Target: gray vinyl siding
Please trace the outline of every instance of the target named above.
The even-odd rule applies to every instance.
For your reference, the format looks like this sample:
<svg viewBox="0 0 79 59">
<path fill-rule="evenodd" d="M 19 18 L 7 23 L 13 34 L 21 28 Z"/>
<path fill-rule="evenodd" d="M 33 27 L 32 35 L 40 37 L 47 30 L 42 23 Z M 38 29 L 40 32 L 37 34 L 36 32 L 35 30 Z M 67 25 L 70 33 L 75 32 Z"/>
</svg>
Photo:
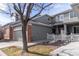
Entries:
<svg viewBox="0 0 79 59">
<path fill-rule="evenodd" d="M 47 33 L 51 33 L 52 31 L 52 29 L 51 28 L 39 25 L 32 24 L 32 41 L 33 41 L 46 40 L 47 38 Z"/>
<path fill-rule="evenodd" d="M 43 15 L 45 16 L 42 16 L 33 20 L 33 21 L 38 22 L 39 22 L 47 24 L 51 23 L 51 20 L 47 20 L 49 19 L 49 16 L 47 15 Z"/>
</svg>

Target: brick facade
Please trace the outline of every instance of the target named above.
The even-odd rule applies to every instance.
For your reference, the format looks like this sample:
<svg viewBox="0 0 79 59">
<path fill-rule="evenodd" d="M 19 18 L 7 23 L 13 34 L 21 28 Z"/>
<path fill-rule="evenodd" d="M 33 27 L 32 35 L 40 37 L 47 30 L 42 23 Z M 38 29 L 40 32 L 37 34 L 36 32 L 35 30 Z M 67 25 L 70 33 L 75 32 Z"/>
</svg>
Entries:
<svg viewBox="0 0 79 59">
<path fill-rule="evenodd" d="M 13 36 L 13 31 L 12 27 L 8 26 L 7 28 L 4 28 L 4 33 L 3 38 L 8 40 L 12 40 Z"/>
<path fill-rule="evenodd" d="M 31 42 L 32 40 L 32 25 L 28 25 L 28 42 Z"/>
<path fill-rule="evenodd" d="M 14 30 L 14 27 L 8 26 L 7 26 L 3 28 L 3 39 L 10 40 L 14 39 L 14 35 L 13 37 L 14 33 L 13 34 Z M 26 32 L 28 33 L 26 33 L 27 35 L 28 42 L 31 42 L 32 40 L 32 25 L 30 24 L 28 24 Z"/>
</svg>

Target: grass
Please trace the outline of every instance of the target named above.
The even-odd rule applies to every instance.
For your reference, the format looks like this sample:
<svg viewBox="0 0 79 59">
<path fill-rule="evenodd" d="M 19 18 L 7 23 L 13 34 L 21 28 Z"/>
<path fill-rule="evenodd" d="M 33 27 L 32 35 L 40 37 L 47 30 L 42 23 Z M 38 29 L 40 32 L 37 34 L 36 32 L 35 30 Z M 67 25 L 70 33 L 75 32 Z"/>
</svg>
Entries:
<svg viewBox="0 0 79 59">
<path fill-rule="evenodd" d="M 2 50 L 6 55 L 11 56 L 17 56 L 21 55 L 22 49 L 18 48 L 15 46 L 11 46 L 9 47 L 1 48 L 0 50 Z"/>
<path fill-rule="evenodd" d="M 47 46 L 41 45 L 35 45 L 37 46 L 33 46 L 28 48 L 29 50 L 28 54 L 27 52 L 26 54 L 30 56 L 38 55 L 42 55 L 45 56 L 49 55 L 49 54 L 52 50 L 53 49 Z M 1 48 L 2 51 L 9 56 L 20 56 L 22 51 L 22 49 L 18 48 L 15 46 L 11 46 L 9 47 Z"/>
<path fill-rule="evenodd" d="M 30 52 L 35 54 L 42 55 L 49 55 L 49 54 L 52 50 L 53 49 L 47 46 L 41 45 L 35 45 L 37 46 L 30 47 L 29 50 Z"/>
</svg>

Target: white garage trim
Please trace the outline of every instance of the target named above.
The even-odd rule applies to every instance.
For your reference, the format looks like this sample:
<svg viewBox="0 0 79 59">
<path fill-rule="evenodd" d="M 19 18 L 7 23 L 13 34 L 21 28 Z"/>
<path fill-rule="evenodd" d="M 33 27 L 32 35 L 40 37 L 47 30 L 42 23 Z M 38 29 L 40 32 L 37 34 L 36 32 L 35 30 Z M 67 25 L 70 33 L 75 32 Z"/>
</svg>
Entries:
<svg viewBox="0 0 79 59">
<path fill-rule="evenodd" d="M 22 27 L 20 25 L 19 27 L 15 27 L 14 30 L 14 31 L 21 30 L 22 30 Z"/>
</svg>

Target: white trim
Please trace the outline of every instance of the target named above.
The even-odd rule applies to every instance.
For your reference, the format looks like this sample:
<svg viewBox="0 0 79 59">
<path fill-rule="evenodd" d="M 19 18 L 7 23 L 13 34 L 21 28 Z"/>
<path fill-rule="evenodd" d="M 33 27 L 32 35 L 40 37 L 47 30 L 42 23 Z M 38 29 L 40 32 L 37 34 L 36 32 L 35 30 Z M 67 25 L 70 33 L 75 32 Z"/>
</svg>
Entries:
<svg viewBox="0 0 79 59">
<path fill-rule="evenodd" d="M 70 11 L 69 13 L 69 21 L 70 19 Z"/>
<path fill-rule="evenodd" d="M 60 14 L 62 15 L 59 15 L 59 21 L 64 21 L 64 14 Z M 61 20 L 61 18 L 62 18 L 62 19 Z"/>
<path fill-rule="evenodd" d="M 68 33 L 67 32 L 67 26 L 68 25 L 64 24 L 64 34 Z"/>
<path fill-rule="evenodd" d="M 15 26 L 14 31 L 21 30 L 22 30 L 22 27 L 20 26 L 17 27 L 16 28 Z"/>
</svg>

